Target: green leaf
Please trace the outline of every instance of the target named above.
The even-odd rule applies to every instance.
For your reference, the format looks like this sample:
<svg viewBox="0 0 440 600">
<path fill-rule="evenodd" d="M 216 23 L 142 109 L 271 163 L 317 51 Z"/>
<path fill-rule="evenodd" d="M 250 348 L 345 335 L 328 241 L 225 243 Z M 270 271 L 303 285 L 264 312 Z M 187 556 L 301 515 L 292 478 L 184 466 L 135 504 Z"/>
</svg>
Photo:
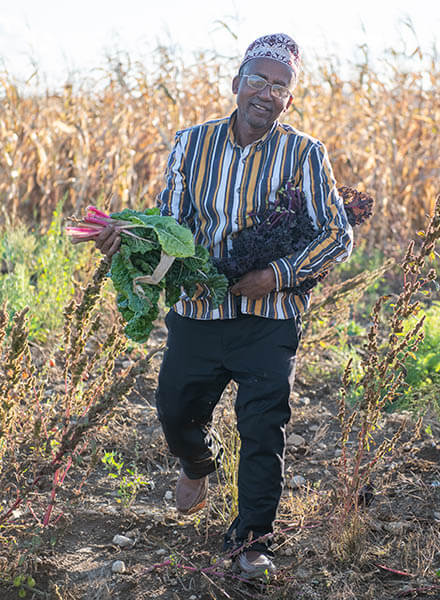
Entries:
<svg viewBox="0 0 440 600">
<path fill-rule="evenodd" d="M 154 239 L 144 237 L 146 234 L 145 230 L 139 230 L 139 234 L 142 235 L 143 233 L 143 239 L 139 239 L 134 237 L 127 234 L 123 238 L 125 244 L 129 243 L 130 247 L 130 252 L 134 254 L 136 252 L 141 254 L 150 252 L 151 250 L 160 248 L 156 233 L 152 230 L 150 231 L 154 234 Z M 131 230 L 133 234 L 137 230 Z"/>
<path fill-rule="evenodd" d="M 117 306 L 126 323 L 125 334 L 135 342 L 144 343 L 148 340 L 154 321 L 158 315 L 158 304 L 160 291 L 165 288 L 165 301 L 170 307 L 177 302 L 183 291 L 190 297 L 200 290 L 210 301 L 215 309 L 224 299 L 228 286 L 227 278 L 218 272 L 211 260 L 208 250 L 200 245 L 195 246 L 192 233 L 188 228 L 178 224 L 173 217 L 160 216 L 156 210 L 145 213 L 140 213 L 129 208 L 111 217 L 127 220 L 137 226 L 129 231 L 144 239 L 140 240 L 129 235 L 123 235 L 120 251 L 114 255 L 109 275 L 117 292 Z M 156 285 L 141 283 L 136 279 L 153 273 L 160 260 L 161 252 L 177 257 L 163 279 Z"/>
<path fill-rule="evenodd" d="M 112 218 L 126 220 L 130 220 L 130 216 L 138 216 L 139 214 L 152 215 L 159 215 L 161 210 L 157 207 L 152 207 L 154 208 L 149 208 L 145 209 L 142 214 L 133 209 L 126 208 L 122 211 L 118 213 L 113 213 L 110 215 Z"/>
<path fill-rule="evenodd" d="M 153 229 L 157 236 L 163 251 L 169 255 L 179 257 L 185 257 L 192 256 L 195 250 L 195 246 L 192 232 L 188 228 L 178 224 L 174 218 L 167 216 L 141 215 L 137 217 L 131 217 L 131 222 L 142 224 L 146 227 Z"/>
</svg>

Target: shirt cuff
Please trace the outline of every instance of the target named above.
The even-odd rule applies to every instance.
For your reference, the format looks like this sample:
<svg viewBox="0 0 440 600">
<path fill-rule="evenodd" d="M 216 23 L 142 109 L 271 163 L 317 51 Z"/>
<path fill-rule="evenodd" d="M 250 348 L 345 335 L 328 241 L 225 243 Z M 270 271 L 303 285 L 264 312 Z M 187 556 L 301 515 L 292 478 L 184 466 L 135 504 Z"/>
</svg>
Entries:
<svg viewBox="0 0 440 600">
<path fill-rule="evenodd" d="M 285 288 L 291 287 L 295 287 L 297 284 L 297 279 L 294 271 L 292 266 L 288 260 L 282 258 L 272 262 L 268 265 L 273 269 L 275 275 L 276 281 L 276 286 L 275 290 L 280 291 Z"/>
</svg>

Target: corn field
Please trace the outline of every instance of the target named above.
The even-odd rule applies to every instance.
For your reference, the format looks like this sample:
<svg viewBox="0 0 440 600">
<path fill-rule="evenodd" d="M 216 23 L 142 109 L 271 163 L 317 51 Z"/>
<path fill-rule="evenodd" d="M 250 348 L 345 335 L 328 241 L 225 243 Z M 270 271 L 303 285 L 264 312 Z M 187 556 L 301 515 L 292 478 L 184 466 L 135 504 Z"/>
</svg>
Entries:
<svg viewBox="0 0 440 600">
<path fill-rule="evenodd" d="M 67 82 L 59 93 L 36 94 L 25 86 L 18 86 L 8 73 L 0 74 L 0 196 L 4 211 L 2 219 L 17 219 L 46 228 L 55 208 L 62 200 L 65 214 L 78 213 L 84 205 L 93 202 L 112 210 L 127 206 L 145 207 L 153 205 L 162 185 L 165 164 L 176 130 L 233 112 L 234 103 L 229 84 L 239 62 L 201 54 L 194 65 L 186 65 L 166 47 L 157 49 L 154 65 L 132 64 L 128 58 L 113 62 L 101 79 L 74 87 Z M 288 123 L 322 140 L 327 146 L 338 183 L 353 186 L 374 196 L 376 200 L 376 216 L 368 227 L 368 246 L 381 248 L 388 253 L 408 239 L 433 211 L 433 205 L 438 192 L 440 144 L 438 125 L 440 121 L 440 72 L 435 56 L 424 56 L 419 52 L 409 58 L 395 53 L 388 58 L 386 76 L 375 71 L 367 61 L 352 68 L 350 78 L 339 75 L 341 69 L 325 58 L 312 70 L 305 68 L 295 94 L 294 105 L 284 118 Z"/>
</svg>

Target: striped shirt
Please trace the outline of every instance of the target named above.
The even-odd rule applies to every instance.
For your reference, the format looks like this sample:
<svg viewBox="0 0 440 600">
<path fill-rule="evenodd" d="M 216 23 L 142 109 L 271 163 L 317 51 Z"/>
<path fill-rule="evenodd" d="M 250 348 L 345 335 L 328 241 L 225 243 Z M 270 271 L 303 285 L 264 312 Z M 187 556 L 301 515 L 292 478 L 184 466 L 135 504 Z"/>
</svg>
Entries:
<svg viewBox="0 0 440 600">
<path fill-rule="evenodd" d="M 183 294 L 174 308 L 180 315 L 197 319 L 227 319 L 236 317 L 240 309 L 242 313 L 277 319 L 297 318 L 309 306 L 310 294 L 296 295 L 284 289 L 297 285 L 303 279 L 315 276 L 327 269 L 335 262 L 341 262 L 349 257 L 352 247 L 352 230 L 347 220 L 324 145 L 317 140 L 287 125 L 275 121 L 271 129 L 260 139 L 244 148 L 235 143 L 233 129 L 236 111 L 229 117 L 212 121 L 177 132 L 174 147 L 169 157 L 166 172 L 166 185 L 158 198 L 161 214 L 173 216 L 179 223 L 188 225 L 194 234 L 195 242 L 208 248 L 214 257 L 226 257 L 231 246 L 231 234 L 257 223 L 257 217 L 253 216 L 270 203 L 275 203 L 278 190 L 290 180 L 305 193 L 309 213 L 318 234 L 305 250 L 270 262 L 276 277 L 276 289 L 259 300 L 251 300 L 244 296 L 237 297 L 228 292 L 224 302 L 217 308 L 213 308 L 207 290 L 201 290 L 193 299 Z"/>
</svg>

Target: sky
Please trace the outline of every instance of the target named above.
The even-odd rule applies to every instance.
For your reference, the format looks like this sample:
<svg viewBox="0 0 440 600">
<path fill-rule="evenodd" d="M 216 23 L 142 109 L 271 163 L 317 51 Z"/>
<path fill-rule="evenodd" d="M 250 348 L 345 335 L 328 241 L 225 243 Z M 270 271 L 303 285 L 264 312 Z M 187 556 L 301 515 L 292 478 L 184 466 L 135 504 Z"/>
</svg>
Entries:
<svg viewBox="0 0 440 600">
<path fill-rule="evenodd" d="M 343 61 L 355 60 L 357 46 L 366 43 L 373 55 L 379 56 L 386 47 L 407 45 L 409 53 L 419 45 L 426 51 L 436 42 L 440 49 L 440 0 L 301 0 L 165 0 L 13 0 L 0 0 L 0 72 L 5 69 L 16 78 L 26 81 L 35 71 L 35 64 L 51 85 L 63 84 L 71 73 L 86 73 L 105 64 L 107 56 L 123 50 L 135 59 L 148 61 L 152 50 L 159 44 L 177 46 L 185 57 L 189 57 L 202 48 L 228 56 L 241 56 L 249 43 L 258 36 L 269 33 L 285 32 L 292 36 L 303 50 L 305 58 L 330 53 Z M 411 21 L 415 35 L 408 26 Z"/>
</svg>

